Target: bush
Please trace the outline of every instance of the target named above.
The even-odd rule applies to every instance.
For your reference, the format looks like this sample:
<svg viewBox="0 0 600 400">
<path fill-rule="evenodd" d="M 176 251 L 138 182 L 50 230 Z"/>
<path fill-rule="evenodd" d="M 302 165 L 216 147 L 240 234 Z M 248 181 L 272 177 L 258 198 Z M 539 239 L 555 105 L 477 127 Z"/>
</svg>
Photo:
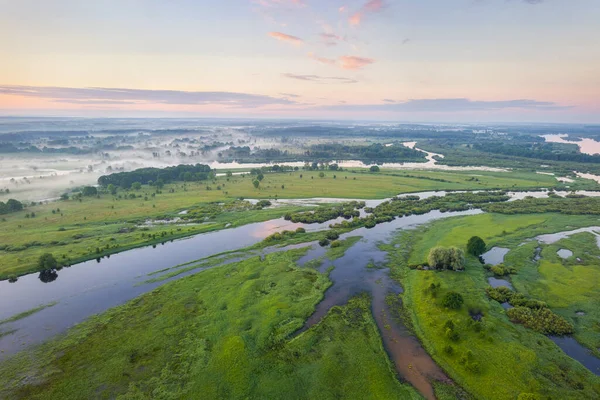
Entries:
<svg viewBox="0 0 600 400">
<path fill-rule="evenodd" d="M 375 165 L 374 165 L 370 167 L 370 172 L 380 172 L 380 170 L 379 166 Z"/>
<path fill-rule="evenodd" d="M 454 309 L 460 309 L 462 306 L 464 302 L 463 296 L 457 292 L 451 291 L 447 293 L 446 294 L 442 300 L 442 305 L 447 308 Z"/>
<path fill-rule="evenodd" d="M 507 313 L 512 322 L 521 324 L 527 328 L 546 335 L 557 335 L 561 336 L 573 333 L 574 329 L 573 325 L 560 316 L 556 314 L 547 308 L 542 308 L 534 309 L 520 306 L 508 310 Z"/>
<path fill-rule="evenodd" d="M 331 242 L 331 246 L 329 247 L 333 248 L 337 248 L 341 246 L 341 242 L 338 240 L 334 240 L 336 241 Z"/>
<path fill-rule="evenodd" d="M 332 241 L 335 240 L 337 240 L 339 238 L 339 234 L 335 231 L 328 231 L 326 234 L 326 238 Z"/>
<path fill-rule="evenodd" d="M 305 228 L 301 227 L 300 227 L 296 229 L 296 233 L 306 233 L 306 232 Z"/>
<path fill-rule="evenodd" d="M 319 245 L 322 247 L 327 247 L 325 246 L 329 245 L 330 241 L 327 239 L 322 239 L 319 241 Z"/>
<path fill-rule="evenodd" d="M 56 260 L 53 255 L 49 253 L 45 253 L 40 256 L 38 260 L 38 268 L 42 270 L 47 270 L 56 268 L 58 264 Z"/>
</svg>

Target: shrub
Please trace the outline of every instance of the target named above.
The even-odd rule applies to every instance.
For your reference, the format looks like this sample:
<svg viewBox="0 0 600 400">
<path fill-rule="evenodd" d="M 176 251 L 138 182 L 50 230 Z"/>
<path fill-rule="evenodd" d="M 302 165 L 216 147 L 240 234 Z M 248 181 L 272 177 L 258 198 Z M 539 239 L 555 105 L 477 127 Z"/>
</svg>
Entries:
<svg viewBox="0 0 600 400">
<path fill-rule="evenodd" d="M 337 240 L 339 238 L 339 234 L 335 231 L 328 231 L 326 234 L 326 238 L 332 241 L 335 240 Z"/>
<path fill-rule="evenodd" d="M 464 301 L 463 296 L 459 293 L 452 291 L 448 292 L 448 294 L 447 292 L 442 300 L 442 305 L 447 308 L 454 309 L 459 309 L 461 308 Z"/>
<path fill-rule="evenodd" d="M 56 268 L 58 264 L 56 260 L 52 254 L 50 253 L 45 253 L 40 256 L 38 260 L 38 268 L 42 270 L 54 269 Z"/>
<path fill-rule="evenodd" d="M 332 242 L 331 243 L 330 247 L 332 248 L 336 248 L 341 246 L 341 242 L 339 240 L 335 240 Z"/>
<path fill-rule="evenodd" d="M 330 244 L 329 240 L 324 238 L 319 241 L 319 245 L 322 247 L 325 247 Z"/>
<path fill-rule="evenodd" d="M 521 324 L 528 328 L 543 334 L 552 335 L 560 335 L 560 336 L 573 333 L 574 329 L 573 325 L 560 316 L 556 314 L 547 308 L 541 308 L 535 309 L 519 306 L 506 311 L 508 316 L 512 322 Z"/>
<path fill-rule="evenodd" d="M 296 229 L 296 233 L 306 233 L 306 232 L 305 228 L 301 227 L 300 227 Z"/>
</svg>

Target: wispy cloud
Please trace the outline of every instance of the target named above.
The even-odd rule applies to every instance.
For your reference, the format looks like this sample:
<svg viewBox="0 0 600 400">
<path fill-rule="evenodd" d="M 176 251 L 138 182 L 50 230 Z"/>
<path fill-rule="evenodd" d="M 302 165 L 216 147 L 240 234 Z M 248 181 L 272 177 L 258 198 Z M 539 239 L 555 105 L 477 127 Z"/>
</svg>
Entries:
<svg viewBox="0 0 600 400">
<path fill-rule="evenodd" d="M 313 59 L 314 60 L 323 64 L 332 65 L 336 65 L 336 61 L 337 60 L 328 58 L 316 56 L 315 54 L 311 52 L 312 53 L 308 53 L 309 58 Z"/>
<path fill-rule="evenodd" d="M 294 74 L 290 73 L 285 73 L 281 75 L 287 78 L 305 81 L 323 84 L 346 84 L 357 83 L 358 81 L 353 79 L 342 77 L 338 77 L 311 75 Z"/>
<path fill-rule="evenodd" d="M 166 90 L 152 90 L 117 88 L 99 88 L 93 87 L 87 88 L 51 87 L 0 85 L 0 94 L 21 96 L 46 99 L 56 102 L 76 104 L 105 104 L 125 104 L 129 103 L 144 104 L 208 105 L 222 105 L 232 107 L 245 107 L 249 108 L 274 105 L 287 105 L 298 104 L 292 100 L 264 95 L 230 92 L 210 92 Z"/>
<path fill-rule="evenodd" d="M 396 103 L 396 100 L 388 99 L 383 99 L 384 102 L 389 103 Z"/>
<path fill-rule="evenodd" d="M 301 97 L 300 95 L 289 93 L 281 93 L 279 94 L 286 97 L 297 98 Z"/>
<path fill-rule="evenodd" d="M 445 112 L 482 111 L 489 111 L 509 109 L 550 110 L 555 110 L 571 108 L 567 106 L 562 106 L 556 103 L 524 99 L 492 101 L 476 100 L 472 100 L 464 98 L 457 98 L 453 99 L 414 99 L 403 102 L 397 102 L 387 99 L 383 101 L 388 104 L 373 104 L 351 105 L 333 105 L 324 108 L 331 110 L 353 112 Z"/>
<path fill-rule="evenodd" d="M 320 34 L 320 36 L 322 43 L 328 46 L 335 46 L 341 41 L 345 40 L 346 39 L 342 37 L 333 33 L 327 33 L 325 32 Z"/>
<path fill-rule="evenodd" d="M 307 54 L 310 58 L 320 63 L 333 66 L 336 66 L 342 69 L 349 70 L 356 70 L 361 69 L 375 62 L 375 60 L 369 58 L 353 56 L 342 56 L 337 59 L 338 60 L 334 59 L 323 57 L 318 56 L 311 52 Z"/>
<path fill-rule="evenodd" d="M 279 32 L 270 32 L 269 35 L 270 36 L 278 40 L 287 42 L 291 43 L 295 45 L 302 45 L 304 42 L 301 38 Z"/>
<path fill-rule="evenodd" d="M 352 56 L 343 56 L 339 58 L 340 63 L 340 67 L 347 70 L 357 70 L 374 63 L 375 60 L 368 58 Z"/>
<path fill-rule="evenodd" d="M 350 16 L 348 20 L 351 25 L 356 26 L 360 25 L 365 16 L 369 14 L 377 12 L 381 10 L 384 6 L 384 0 L 369 0 L 362 6 L 360 10 L 354 13 Z"/>
</svg>

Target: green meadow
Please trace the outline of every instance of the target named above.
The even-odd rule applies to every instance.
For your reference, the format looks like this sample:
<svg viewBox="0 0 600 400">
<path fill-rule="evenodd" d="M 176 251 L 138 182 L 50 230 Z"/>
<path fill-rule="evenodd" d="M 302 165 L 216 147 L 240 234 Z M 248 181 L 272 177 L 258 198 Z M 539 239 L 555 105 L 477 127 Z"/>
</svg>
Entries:
<svg viewBox="0 0 600 400">
<path fill-rule="evenodd" d="M 370 310 L 370 298 L 365 295 L 355 297 L 342 307 L 333 307 L 321 322 L 299 335 L 294 334 L 304 323 L 331 284 L 326 275 L 309 268 L 297 268 L 295 262 L 306 250 L 293 250 L 269 255 L 263 261 L 258 257 L 206 271 L 167 284 L 128 303 L 91 318 L 68 332 L 30 351 L 21 353 L 1 365 L 0 397 L 15 399 L 64 399 L 87 398 L 148 399 L 202 398 L 219 399 L 243 398 L 294 399 L 416 399 L 421 398 L 410 386 L 400 383 L 385 352 Z"/>
<path fill-rule="evenodd" d="M 474 256 L 467 256 L 466 268 L 464 272 L 421 270 L 409 267 L 425 263 L 429 249 L 435 246 L 457 246 L 464 249 L 469 238 L 475 235 L 482 237 L 489 246 L 516 247 L 526 239 L 544 233 L 564 231 L 566 226 L 573 227 L 594 225 L 598 222 L 597 218 L 551 214 L 522 215 L 516 216 L 493 214 L 483 214 L 437 221 L 419 230 L 402 232 L 391 245 L 385 247 L 390 253 L 391 275 L 401 282 L 405 290 L 402 295 L 403 313 L 428 352 L 453 379 L 476 398 L 487 399 L 545 398 L 562 399 L 594 399 L 600 397 L 600 379 L 574 360 L 568 357 L 548 337 L 511 322 L 500 304 L 488 298 L 485 291 L 488 286 L 487 277 L 491 275 Z M 464 297 L 464 304 L 458 311 L 442 307 L 442 296 L 451 291 L 457 291 Z M 512 278 L 518 289 L 527 282 L 531 283 L 525 271 L 519 268 Z M 579 293 L 579 286 L 562 287 L 563 294 L 568 297 L 568 292 Z M 590 276 L 576 270 L 572 279 L 585 279 Z M 587 297 L 587 310 L 594 306 L 593 298 Z M 539 300 L 546 300 L 533 290 L 531 296 Z M 475 321 L 471 315 L 482 315 L 481 321 Z M 587 327 L 579 325 L 576 330 L 583 332 Z M 546 267 L 542 264 L 539 272 L 544 275 Z M 561 312 L 550 303 L 552 310 Z"/>
</svg>

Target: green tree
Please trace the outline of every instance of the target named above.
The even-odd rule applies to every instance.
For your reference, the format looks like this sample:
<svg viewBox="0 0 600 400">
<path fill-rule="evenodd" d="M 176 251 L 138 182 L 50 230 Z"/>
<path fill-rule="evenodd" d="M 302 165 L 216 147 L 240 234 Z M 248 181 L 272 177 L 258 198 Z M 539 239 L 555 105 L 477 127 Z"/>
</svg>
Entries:
<svg viewBox="0 0 600 400">
<path fill-rule="evenodd" d="M 380 170 L 379 166 L 375 165 L 374 165 L 370 167 L 370 172 L 380 172 Z"/>
<path fill-rule="evenodd" d="M 448 292 L 442 299 L 442 305 L 447 308 L 454 309 L 460 309 L 462 306 L 464 302 L 463 296 L 459 293 L 452 291 Z"/>
<path fill-rule="evenodd" d="M 98 194 L 97 189 L 96 187 L 90 186 L 85 186 L 82 190 L 82 195 L 85 196 L 95 196 Z"/>
<path fill-rule="evenodd" d="M 253 182 L 254 187 L 258 189 L 260 184 L 260 181 L 257 179 L 256 178 Z"/>
<path fill-rule="evenodd" d="M 226 177 L 232 177 L 233 175 L 234 174 L 230 171 L 227 171 L 226 173 Z"/>
<path fill-rule="evenodd" d="M 110 194 L 115 195 L 117 192 L 117 187 L 113 184 L 112 183 L 108 185 L 107 189 Z"/>
<path fill-rule="evenodd" d="M 164 181 L 161 179 L 157 179 L 156 184 L 157 189 L 161 190 L 164 186 Z"/>
<path fill-rule="evenodd" d="M 39 257 L 38 262 L 38 268 L 42 270 L 55 269 L 58 265 L 57 261 L 51 253 L 44 253 Z"/>
<path fill-rule="evenodd" d="M 467 244 L 467 252 L 475 256 L 479 256 L 484 253 L 486 249 L 486 245 L 484 241 L 479 237 L 478 236 L 474 236 L 469 239 L 469 240 Z"/>
<path fill-rule="evenodd" d="M 141 189 L 142 185 L 140 182 L 136 182 L 132 183 L 132 189 L 136 190 L 137 191 Z"/>
<path fill-rule="evenodd" d="M 257 179 L 259 182 L 263 180 L 264 179 L 264 175 L 261 173 L 260 172 L 257 176 Z"/>
<path fill-rule="evenodd" d="M 319 172 L 319 176 L 320 178 L 324 178 L 325 176 L 324 172 Z"/>
</svg>

